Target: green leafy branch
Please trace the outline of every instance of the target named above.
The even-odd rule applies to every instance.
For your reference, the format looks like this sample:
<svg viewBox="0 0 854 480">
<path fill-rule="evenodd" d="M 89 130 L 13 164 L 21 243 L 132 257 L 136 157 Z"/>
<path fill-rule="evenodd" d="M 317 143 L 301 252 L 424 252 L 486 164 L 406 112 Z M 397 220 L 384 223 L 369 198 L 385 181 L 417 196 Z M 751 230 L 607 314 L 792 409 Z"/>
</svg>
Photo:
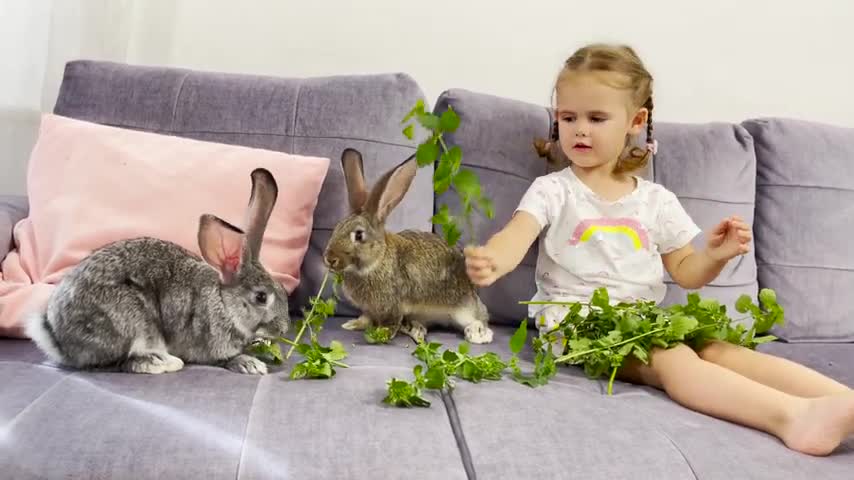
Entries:
<svg viewBox="0 0 854 480">
<path fill-rule="evenodd" d="M 424 363 L 413 367 L 414 380 L 410 382 L 396 378 L 390 379 L 387 383 L 387 394 L 382 402 L 399 407 L 429 407 L 431 403 L 423 397 L 423 390 L 450 391 L 455 387 L 454 377 L 474 383 L 479 383 L 486 380 L 500 380 L 503 371 L 508 367 L 508 363 L 501 359 L 499 355 L 489 352 L 476 356 L 469 355 L 470 345 L 465 342 L 461 343 L 456 351 L 448 349 L 440 353 L 441 344 L 434 342 L 429 343 L 421 342 L 412 354 Z"/>
<path fill-rule="evenodd" d="M 463 153 L 459 146 L 448 147 L 443 134 L 456 132 L 461 120 L 451 106 L 439 116 L 425 111 L 424 101 L 419 100 L 401 122 L 407 124 L 402 133 L 411 141 L 414 137 L 414 126 L 413 119 L 430 133 L 429 137 L 418 145 L 416 152 L 416 159 L 419 167 L 429 166 L 437 162 L 433 177 L 434 191 L 440 195 L 450 189 L 457 193 L 462 207 L 462 214 L 453 214 L 447 204 L 442 204 L 431 219 L 432 223 L 440 226 L 446 241 L 451 246 L 456 245 L 462 234 L 458 223 L 461 215 L 467 226 L 471 242 L 476 244 L 476 234 L 472 225 L 471 216 L 474 211 L 478 211 L 490 219 L 494 219 L 494 206 L 492 200 L 484 195 L 478 176 L 470 169 L 461 167 L 462 163 Z"/>
<path fill-rule="evenodd" d="M 330 273 L 326 272 L 322 280 L 318 295 L 309 299 L 311 307 L 310 311 L 303 310 L 303 318 L 294 325 L 298 327 L 298 332 L 293 340 L 282 337 L 277 338 L 273 341 L 263 341 L 254 343 L 250 348 L 250 353 L 263 360 L 277 365 L 290 358 L 294 351 L 298 352 L 304 357 L 302 361 L 294 365 L 290 375 L 291 379 L 311 378 L 320 379 L 333 377 L 336 373 L 335 367 L 345 368 L 349 367 L 341 362 L 348 354 L 341 343 L 333 339 L 327 347 L 318 342 L 318 334 L 322 330 L 325 320 L 335 312 L 336 298 L 324 299 L 320 296 L 324 290 L 329 278 Z M 279 343 L 284 343 L 291 346 L 287 353 L 283 358 Z M 300 343 L 301 339 L 306 330 L 309 332 L 309 343 Z M 333 285 L 337 286 L 341 280 L 339 276 L 335 276 Z"/>
<path fill-rule="evenodd" d="M 658 306 L 652 301 L 610 304 L 607 288 L 599 288 L 593 293 L 590 303 L 572 302 L 519 302 L 530 305 L 561 305 L 569 307 L 569 311 L 560 324 L 537 340 L 550 346 L 556 344 L 561 346 L 560 355 L 553 358 L 553 363 L 581 365 L 588 376 L 595 379 L 609 374 L 608 395 L 612 394 L 613 384 L 619 369 L 630 356 L 648 365 L 651 352 L 654 347 L 668 349 L 682 342 L 700 350 L 707 342 L 718 340 L 753 349 L 758 345 L 775 340 L 773 335 L 756 336 L 766 333 L 775 325 L 784 323 L 784 309 L 777 303 L 775 291 L 763 288 L 759 295 L 760 308 L 747 294 L 739 296 L 735 306 L 738 313 L 750 313 L 754 323 L 748 330 L 743 323 L 733 324 L 733 320 L 727 315 L 726 307 L 713 299 L 703 299 L 695 292 L 688 294 L 686 305 L 677 304 L 664 308 Z M 537 349 L 546 356 L 553 356 L 550 350 Z M 589 310 L 586 316 L 580 315 L 584 306 Z M 552 363 L 544 359 L 543 364 Z"/>
</svg>

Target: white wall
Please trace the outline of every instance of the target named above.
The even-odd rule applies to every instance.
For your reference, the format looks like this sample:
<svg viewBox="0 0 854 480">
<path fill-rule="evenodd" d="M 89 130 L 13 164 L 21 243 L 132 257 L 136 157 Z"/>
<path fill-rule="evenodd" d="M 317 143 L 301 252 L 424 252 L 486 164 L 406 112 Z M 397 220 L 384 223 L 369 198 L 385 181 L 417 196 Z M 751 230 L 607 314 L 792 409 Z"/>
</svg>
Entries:
<svg viewBox="0 0 854 480">
<path fill-rule="evenodd" d="M 670 1 L 482 0 L 434 0 L 430 3 L 393 0 L 282 0 L 274 1 L 188 0 L 166 1 L 136 0 L 0 0 L 0 48 L 4 52 L 0 82 L 0 193 L 23 191 L 23 166 L 34 137 L 34 113 L 52 108 L 65 60 L 77 57 L 104 58 L 145 64 L 172 65 L 202 69 L 293 76 L 402 71 L 412 74 L 432 101 L 446 88 L 460 87 L 542 104 L 548 103 L 551 84 L 563 59 L 575 48 L 589 41 L 628 42 L 638 50 L 656 79 L 656 119 L 672 121 L 738 121 L 750 117 L 775 115 L 801 118 L 854 127 L 854 27 L 854 3 L 847 0 L 813 0 L 808 3 L 761 0 Z M 28 61 L 31 54 L 44 63 Z"/>
</svg>

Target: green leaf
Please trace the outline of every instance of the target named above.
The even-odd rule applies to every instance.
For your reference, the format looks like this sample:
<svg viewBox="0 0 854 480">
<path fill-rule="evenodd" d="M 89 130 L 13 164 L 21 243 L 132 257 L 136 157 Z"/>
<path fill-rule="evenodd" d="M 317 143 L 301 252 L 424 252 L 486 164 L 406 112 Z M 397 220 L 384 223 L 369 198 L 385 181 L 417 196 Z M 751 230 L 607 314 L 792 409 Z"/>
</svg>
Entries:
<svg viewBox="0 0 854 480">
<path fill-rule="evenodd" d="M 646 349 L 639 345 L 635 344 L 632 353 L 636 358 L 645 364 L 649 364 L 649 355 Z"/>
<path fill-rule="evenodd" d="M 434 171 L 433 177 L 434 191 L 438 194 L 442 194 L 449 189 L 452 181 L 452 165 L 446 161 L 441 161 Z"/>
<path fill-rule="evenodd" d="M 465 355 L 469 353 L 470 349 L 470 344 L 467 342 L 463 342 L 458 346 L 458 350 L 460 354 Z"/>
<path fill-rule="evenodd" d="M 451 218 L 448 206 L 444 204 L 440 208 L 438 212 L 431 218 L 431 223 L 438 225 L 446 225 L 451 222 Z"/>
<path fill-rule="evenodd" d="M 419 123 L 425 128 L 432 131 L 438 131 L 440 128 L 440 119 L 435 115 L 431 113 L 417 113 L 416 117 Z"/>
<path fill-rule="evenodd" d="M 407 139 L 412 140 L 414 137 L 414 125 L 412 124 L 408 124 L 402 131 L 402 132 Z"/>
<path fill-rule="evenodd" d="M 778 339 L 779 338 L 773 335 L 765 335 L 767 336 L 755 337 L 752 342 L 756 345 L 772 342 Z"/>
<path fill-rule="evenodd" d="M 445 387 L 447 377 L 444 368 L 437 366 L 431 366 L 427 371 L 425 375 L 426 384 L 426 388 L 440 390 Z"/>
<path fill-rule="evenodd" d="M 771 307 L 777 305 L 777 300 L 776 293 L 774 290 L 767 288 L 762 288 L 759 293 L 759 299 L 763 306 L 767 309 Z"/>
<path fill-rule="evenodd" d="M 472 170 L 466 169 L 460 169 L 451 181 L 464 203 L 468 203 L 473 199 L 479 198 L 481 193 L 481 188 L 478 177 Z"/>
<path fill-rule="evenodd" d="M 363 335 L 366 341 L 370 344 L 386 344 L 390 341 L 391 333 L 390 328 L 382 326 L 378 327 L 371 326 L 366 328 Z"/>
<path fill-rule="evenodd" d="M 457 174 L 460 168 L 462 161 L 462 151 L 459 146 L 453 146 L 448 151 L 443 153 L 440 158 L 440 165 L 444 164 L 450 173 L 448 174 L 452 176 Z"/>
<path fill-rule="evenodd" d="M 461 237 L 462 233 L 456 224 L 452 220 L 447 224 L 442 226 L 442 231 L 445 238 L 446 242 L 449 246 L 455 246 Z"/>
<path fill-rule="evenodd" d="M 479 206 L 481 210 L 488 219 L 493 219 L 495 214 L 493 202 L 489 198 L 485 197 L 481 197 L 478 201 Z"/>
<path fill-rule="evenodd" d="M 688 333 L 696 327 L 698 323 L 694 317 L 690 317 L 683 315 L 677 315 L 672 318 L 669 333 L 672 338 L 681 340 Z"/>
<path fill-rule="evenodd" d="M 407 114 L 401 122 L 401 123 L 405 123 L 416 115 L 419 114 L 423 114 L 425 111 L 425 105 L 423 99 L 418 99 L 413 107 Z"/>
<path fill-rule="evenodd" d="M 511 338 L 509 343 L 509 347 L 513 355 L 518 355 L 523 348 L 527 339 L 527 319 L 523 319 L 515 332 Z"/>
<path fill-rule="evenodd" d="M 443 112 L 440 118 L 440 127 L 442 131 L 449 132 L 454 132 L 458 127 L 460 123 L 460 119 L 454 111 L 452 107 L 449 105 L 447 110 Z"/>
<path fill-rule="evenodd" d="M 423 167 L 428 166 L 434 163 L 439 155 L 440 147 L 434 143 L 427 142 L 419 145 L 416 152 L 416 159 L 419 167 Z"/>
<path fill-rule="evenodd" d="M 420 389 L 416 384 L 393 378 L 387 382 L 387 394 L 382 402 L 398 407 L 430 407 L 430 402 L 422 397 Z"/>
<path fill-rule="evenodd" d="M 752 301 L 749 295 L 745 294 L 741 294 L 738 298 L 735 304 L 735 308 L 737 312 L 742 313 L 747 313 L 752 305 Z"/>
</svg>

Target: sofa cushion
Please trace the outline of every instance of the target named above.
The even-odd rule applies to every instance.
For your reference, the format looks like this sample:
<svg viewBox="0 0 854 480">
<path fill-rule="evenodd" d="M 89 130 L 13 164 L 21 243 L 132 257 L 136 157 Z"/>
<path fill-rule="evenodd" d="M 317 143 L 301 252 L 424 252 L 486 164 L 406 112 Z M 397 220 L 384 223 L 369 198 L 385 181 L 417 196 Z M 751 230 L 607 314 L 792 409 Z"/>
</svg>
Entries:
<svg viewBox="0 0 854 480">
<path fill-rule="evenodd" d="M 434 112 L 443 112 L 450 104 L 462 120 L 457 132 L 445 135 L 448 145 L 457 145 L 462 149 L 464 166 L 475 171 L 480 178 L 486 195 L 494 200 L 496 217 L 491 222 L 478 214 L 472 218 L 476 239 L 481 244 L 506 224 L 533 179 L 546 173 L 546 161 L 537 156 L 532 144 L 534 137 L 548 137 L 551 111 L 544 106 L 458 89 L 444 91 L 438 100 Z M 656 122 L 654 131 L 660 148 L 651 166 L 641 172 L 641 176 L 658 182 L 674 192 L 697 224 L 705 231 L 729 215 L 740 214 L 749 224 L 753 217 L 755 170 L 755 159 L 749 134 L 741 126 L 721 123 L 687 124 Z M 530 299 L 535 292 L 534 273 L 538 246 L 535 241 L 518 268 L 488 288 L 480 290 L 482 296 L 495 322 L 515 324 L 526 315 L 526 309 L 517 302 Z M 719 299 L 734 312 L 734 302 L 741 293 L 757 294 L 755 259 L 752 249 L 749 254 L 730 262 L 717 279 L 700 291 L 701 295 Z M 663 303 L 684 302 L 687 293 L 667 276 L 668 291 Z M 437 206 L 445 202 L 456 212 L 459 208 L 456 194 L 450 191 L 437 197 Z M 699 235 L 694 244 L 703 247 L 704 235 Z"/>
<path fill-rule="evenodd" d="M 15 230 L 16 249 L 3 262 L 3 277 L 0 281 L 0 334 L 13 334 L 22 327 L 27 312 L 44 310 L 47 297 L 66 272 L 95 250 L 111 242 L 135 237 L 148 236 L 173 242 L 200 256 L 198 230 L 200 215 L 210 213 L 242 228 L 251 191 L 250 172 L 261 166 L 270 171 L 278 183 L 278 196 L 265 232 L 259 259 L 287 292 L 293 292 L 299 281 L 300 269 L 308 244 L 317 197 L 329 165 L 329 159 L 289 154 L 269 150 L 201 141 L 107 126 L 46 113 L 43 118 L 38 139 L 30 159 L 28 173 L 29 215 Z"/>
<path fill-rule="evenodd" d="M 749 226 L 754 222 L 756 163 L 752 138 L 743 127 L 731 123 L 714 122 L 699 124 L 656 122 L 654 132 L 660 148 L 654 160 L 654 180 L 675 193 L 687 212 L 704 232 L 692 242 L 696 249 L 705 248 L 706 233 L 726 217 L 739 214 Z M 731 316 L 738 321 L 745 317 L 735 311 L 735 302 L 740 295 L 747 294 L 755 299 L 758 291 L 755 249 L 751 243 L 749 252 L 730 261 L 714 281 L 697 291 L 701 296 L 717 299 L 726 306 Z M 668 284 L 668 292 L 662 304 L 684 303 L 688 292 L 674 283 L 665 271 L 665 280 Z"/>
<path fill-rule="evenodd" d="M 546 386 L 531 388 L 505 378 L 498 382 L 471 383 L 459 381 L 453 392 L 451 407 L 458 412 L 462 434 L 466 440 L 476 474 L 486 478 L 628 478 L 642 471 L 642 478 L 671 479 L 695 478 L 727 480 L 737 478 L 763 479 L 798 478 L 846 479 L 854 465 L 854 438 L 847 440 L 828 458 L 813 457 L 790 450 L 771 435 L 695 412 L 679 405 L 658 390 L 616 380 L 612 396 L 607 396 L 607 378 L 589 379 L 580 367 L 561 366 Z M 803 363 L 853 388 L 854 376 L 847 367 L 854 359 L 854 345 L 817 344 L 799 345 L 774 342 L 760 346 L 760 350 Z M 493 350 L 506 359 L 510 354 L 507 346 L 513 327 L 496 326 L 492 345 L 472 345 L 471 355 Z M 533 366 L 529 342 L 520 355 L 522 372 L 531 373 Z M 452 348 L 458 343 L 444 333 L 430 338 Z M 507 447 L 515 442 L 519 447 Z"/>
<path fill-rule="evenodd" d="M 81 60 L 67 63 L 55 109 L 57 114 L 101 123 L 223 143 L 242 145 L 298 154 L 330 158 L 332 162 L 318 200 L 309 246 L 302 268 L 301 280 L 292 303 L 295 310 L 307 305 L 309 295 L 316 295 L 325 271 L 321 255 L 333 227 L 349 211 L 340 160 L 342 151 L 349 146 L 363 153 L 366 179 L 372 184 L 383 172 L 411 155 L 419 138 L 408 140 L 402 133 L 401 120 L 423 94 L 418 84 L 407 74 L 347 75 L 305 78 L 287 78 L 206 72 L 175 68 L 140 66 L 97 61 Z M 408 193 L 388 219 L 387 226 L 392 230 L 411 228 L 429 230 L 432 213 L 432 166 L 419 171 Z M 343 301 L 339 313 L 352 315 L 357 312 Z"/>
<path fill-rule="evenodd" d="M 154 375 L 82 372 L 54 368 L 29 341 L 0 339 L 0 463 L 4 469 L 3 478 L 121 478 L 147 479 L 184 478 L 245 479 L 318 478 L 382 478 L 467 479 L 443 401 L 433 393 L 424 394 L 432 403 L 430 408 L 393 408 L 383 403 L 387 380 L 394 377 L 410 379 L 417 360 L 411 354 L 412 342 L 400 336 L 390 345 L 368 345 L 359 333 L 340 329 L 341 318 L 329 318 L 318 340 L 325 345 L 333 338 L 342 342 L 350 355 L 343 361 L 350 366 L 328 380 L 288 380 L 287 373 L 300 356 L 296 351 L 286 365 L 273 367 L 267 376 L 240 375 L 218 367 L 191 365 L 174 374 Z"/>
<path fill-rule="evenodd" d="M 852 220 L 854 210 L 854 129 L 794 119 L 767 118 L 747 120 L 744 125 L 755 139 L 758 164 L 756 218 L 755 227 L 760 286 L 776 289 L 779 303 L 786 309 L 786 324 L 774 331 L 781 337 L 791 342 L 824 341 L 854 342 L 854 251 L 851 247 Z"/>
</svg>

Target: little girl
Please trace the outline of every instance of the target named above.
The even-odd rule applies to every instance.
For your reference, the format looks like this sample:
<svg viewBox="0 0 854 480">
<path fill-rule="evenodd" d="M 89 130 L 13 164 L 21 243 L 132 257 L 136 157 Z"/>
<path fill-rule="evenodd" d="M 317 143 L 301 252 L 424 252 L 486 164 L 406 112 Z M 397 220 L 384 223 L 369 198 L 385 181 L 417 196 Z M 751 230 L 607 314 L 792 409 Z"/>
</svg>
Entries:
<svg viewBox="0 0 854 480">
<path fill-rule="evenodd" d="M 540 235 L 535 301 L 587 302 L 597 287 L 606 287 L 612 301 L 663 300 L 666 290 L 663 280 L 664 268 L 683 289 L 698 289 L 716 278 L 730 259 L 748 252 L 752 230 L 737 216 L 726 217 L 710 231 L 705 248 L 696 252 L 690 242 L 700 231 L 672 192 L 661 186 L 632 174 L 646 165 L 655 149 L 652 127 L 652 77 L 630 47 L 593 44 L 576 51 L 565 63 L 555 85 L 556 111 L 552 142 L 537 145 L 541 155 L 563 150 L 570 166 L 536 179 L 523 197 L 510 222 L 484 246 L 465 248 L 468 275 L 477 286 L 487 286 L 517 267 L 534 240 Z M 623 380 L 662 389 L 675 401 L 690 409 L 768 432 L 780 438 L 789 448 L 812 455 L 828 455 L 854 431 L 854 390 L 797 363 L 717 340 L 696 351 L 683 344 L 668 349 L 654 348 L 647 365 L 629 356 L 617 375 Z M 568 312 L 564 307 L 550 306 L 540 311 L 532 304 L 530 314 L 543 332 L 554 328 Z M 630 147 L 646 125 L 647 149 Z"/>
</svg>

